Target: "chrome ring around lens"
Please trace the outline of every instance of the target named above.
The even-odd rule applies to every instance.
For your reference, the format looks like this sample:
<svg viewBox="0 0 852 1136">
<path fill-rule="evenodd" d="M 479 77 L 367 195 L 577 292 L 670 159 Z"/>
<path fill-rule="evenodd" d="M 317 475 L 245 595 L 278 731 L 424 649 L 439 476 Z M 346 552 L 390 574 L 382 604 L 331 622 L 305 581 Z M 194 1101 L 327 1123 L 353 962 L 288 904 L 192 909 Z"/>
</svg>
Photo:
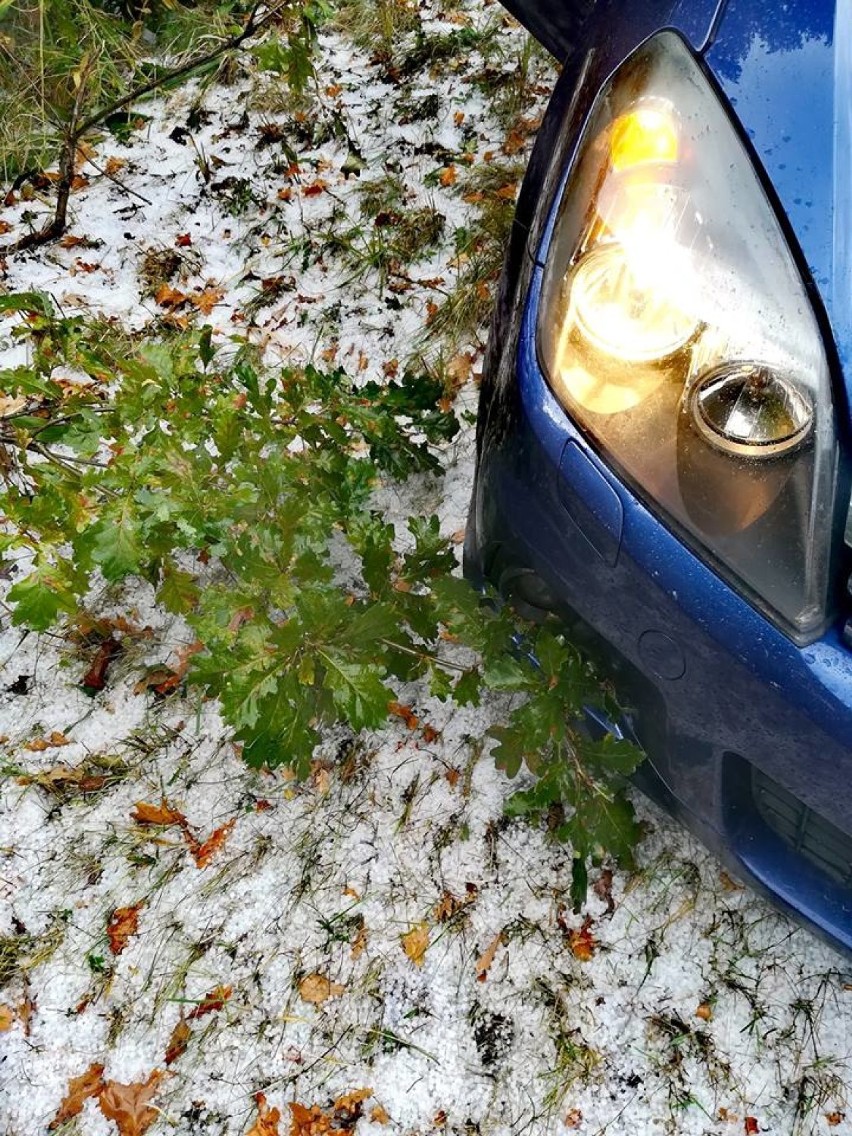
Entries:
<svg viewBox="0 0 852 1136">
<path fill-rule="evenodd" d="M 767 364 L 746 360 L 726 363 L 709 371 L 694 384 L 689 399 L 690 416 L 700 434 L 713 446 L 732 455 L 763 459 L 790 453 L 802 443 L 810 431 L 813 421 L 813 410 L 806 395 L 799 386 Z"/>
</svg>

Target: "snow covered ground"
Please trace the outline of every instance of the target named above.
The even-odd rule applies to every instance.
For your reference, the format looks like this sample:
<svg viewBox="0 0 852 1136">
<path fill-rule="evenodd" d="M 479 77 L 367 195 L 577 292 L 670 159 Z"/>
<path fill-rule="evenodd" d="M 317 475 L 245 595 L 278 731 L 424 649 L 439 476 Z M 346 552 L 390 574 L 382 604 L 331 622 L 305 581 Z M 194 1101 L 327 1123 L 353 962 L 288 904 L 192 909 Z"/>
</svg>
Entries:
<svg viewBox="0 0 852 1136">
<path fill-rule="evenodd" d="M 237 759 L 214 704 L 135 691 L 143 666 L 173 660 L 190 635 L 140 588 L 107 599 L 110 613 L 152 630 L 114 664 L 106 690 L 92 698 L 78 686 L 87 663 L 67 640 L 0 625 L 0 1128 L 6 1135 L 152 1133 L 318 1136 L 336 1131 L 412 1134 L 695 1134 L 852 1132 L 852 978 L 846 961 L 740 886 L 671 820 L 639 801 L 648 829 L 634 874 L 598 870 L 584 916 L 570 912 L 570 858 L 541 832 L 501 815 L 509 784 L 483 753 L 482 738 L 500 708 L 451 710 L 415 686 L 404 692 L 419 721 L 354 738 L 329 736 L 308 783 L 250 771 Z M 190 86 L 166 101 L 147 103 L 127 143 L 105 135 L 81 169 L 88 182 L 73 195 L 71 238 L 7 260 L 5 289 L 46 289 L 64 309 L 105 314 L 135 329 L 202 310 L 222 335 L 249 335 L 272 359 L 333 361 L 368 378 L 391 374 L 418 355 L 463 383 L 457 407 L 466 427 L 444 454 L 445 479 L 416 482 L 386 496 L 391 515 L 437 510 L 447 535 L 462 531 L 472 474 L 473 410 L 485 328 L 462 339 L 436 338 L 436 313 L 476 254 L 468 244 L 481 200 L 475 173 L 522 163 L 554 73 L 494 4 L 472 0 L 450 7 L 423 2 L 393 61 L 336 30 L 322 35 L 319 89 L 306 109 L 293 108 L 275 79 L 241 71 L 229 85 Z M 413 264 L 387 255 L 387 232 L 417 211 Z M 51 206 L 37 194 L 0 213 L 16 237 Z M 511 116 L 488 92 L 518 96 Z"/>
</svg>

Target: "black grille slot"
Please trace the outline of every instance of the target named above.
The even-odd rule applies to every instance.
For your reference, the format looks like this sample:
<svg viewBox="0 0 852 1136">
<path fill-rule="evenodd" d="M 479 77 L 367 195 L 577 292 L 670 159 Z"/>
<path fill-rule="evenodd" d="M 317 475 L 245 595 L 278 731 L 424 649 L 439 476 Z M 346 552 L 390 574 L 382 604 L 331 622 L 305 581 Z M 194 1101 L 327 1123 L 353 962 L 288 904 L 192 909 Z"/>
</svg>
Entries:
<svg viewBox="0 0 852 1136">
<path fill-rule="evenodd" d="M 789 846 L 819 868 L 832 879 L 848 887 L 852 882 L 852 838 L 803 803 L 774 780 L 752 766 L 752 796 L 757 811 L 766 824 Z"/>
</svg>

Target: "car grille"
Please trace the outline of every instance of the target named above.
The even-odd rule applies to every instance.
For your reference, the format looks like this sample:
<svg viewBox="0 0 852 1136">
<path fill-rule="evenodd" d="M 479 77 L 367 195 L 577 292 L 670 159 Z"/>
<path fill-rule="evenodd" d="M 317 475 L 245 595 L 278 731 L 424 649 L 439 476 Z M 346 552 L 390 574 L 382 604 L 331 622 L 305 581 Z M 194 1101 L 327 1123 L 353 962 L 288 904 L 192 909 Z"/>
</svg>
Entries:
<svg viewBox="0 0 852 1136">
<path fill-rule="evenodd" d="M 774 780 L 752 766 L 752 794 L 755 807 L 765 823 L 793 849 L 814 864 L 835 881 L 847 886 L 852 885 L 852 838 L 803 803 Z"/>
</svg>

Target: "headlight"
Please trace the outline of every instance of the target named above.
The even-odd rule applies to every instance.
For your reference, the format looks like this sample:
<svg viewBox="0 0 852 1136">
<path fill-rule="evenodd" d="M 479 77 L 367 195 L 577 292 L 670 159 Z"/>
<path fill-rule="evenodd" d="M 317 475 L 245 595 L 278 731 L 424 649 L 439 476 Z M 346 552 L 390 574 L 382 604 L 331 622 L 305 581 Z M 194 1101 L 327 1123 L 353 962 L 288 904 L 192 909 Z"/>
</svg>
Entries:
<svg viewBox="0 0 852 1136">
<path fill-rule="evenodd" d="M 812 637 L 826 619 L 837 453 L 826 351 L 804 285 L 778 222 L 745 149 L 696 61 L 677 35 L 664 31 L 639 48 L 598 95 L 580 143 L 559 210 L 545 270 L 538 337 L 540 358 L 554 394 L 609 461 L 730 579 L 798 641 Z"/>
</svg>

